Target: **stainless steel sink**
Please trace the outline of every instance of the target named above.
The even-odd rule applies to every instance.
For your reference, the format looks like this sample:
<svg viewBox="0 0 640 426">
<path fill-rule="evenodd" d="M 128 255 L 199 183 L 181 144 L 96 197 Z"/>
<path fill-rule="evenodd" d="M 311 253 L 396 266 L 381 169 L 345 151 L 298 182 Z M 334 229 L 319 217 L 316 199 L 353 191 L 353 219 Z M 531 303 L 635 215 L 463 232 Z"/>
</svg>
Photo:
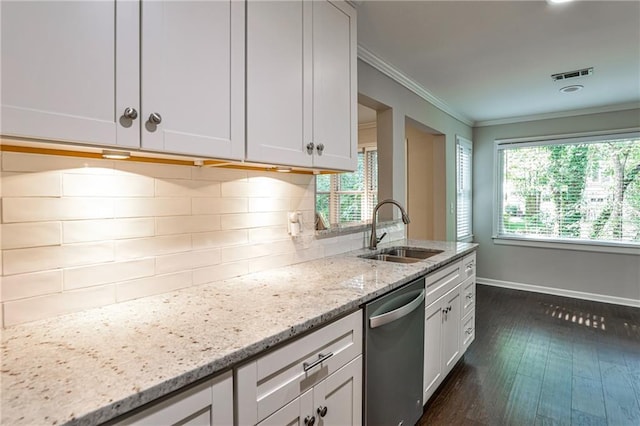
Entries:
<svg viewBox="0 0 640 426">
<path fill-rule="evenodd" d="M 364 255 L 358 257 L 369 259 L 400 263 L 415 263 L 443 252 L 443 250 L 398 246 L 384 249 L 374 254 Z"/>
</svg>

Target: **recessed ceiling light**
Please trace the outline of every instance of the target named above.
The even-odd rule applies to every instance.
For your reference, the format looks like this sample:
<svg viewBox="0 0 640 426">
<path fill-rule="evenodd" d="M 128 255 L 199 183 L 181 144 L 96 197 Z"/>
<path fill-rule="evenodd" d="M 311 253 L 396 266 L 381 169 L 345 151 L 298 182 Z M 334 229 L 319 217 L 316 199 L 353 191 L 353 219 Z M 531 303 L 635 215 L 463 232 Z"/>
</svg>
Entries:
<svg viewBox="0 0 640 426">
<path fill-rule="evenodd" d="M 573 93 L 581 90 L 585 87 L 582 85 L 569 85 L 571 86 L 566 86 L 560 89 L 560 92 L 565 93 Z"/>
</svg>

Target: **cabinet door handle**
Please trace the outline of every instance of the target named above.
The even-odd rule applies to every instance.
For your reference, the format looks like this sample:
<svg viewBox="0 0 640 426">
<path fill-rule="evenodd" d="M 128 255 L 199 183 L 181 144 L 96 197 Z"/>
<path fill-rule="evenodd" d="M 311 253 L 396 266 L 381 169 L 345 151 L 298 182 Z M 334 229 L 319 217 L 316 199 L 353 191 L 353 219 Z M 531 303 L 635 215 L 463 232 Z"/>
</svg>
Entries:
<svg viewBox="0 0 640 426">
<path fill-rule="evenodd" d="M 307 153 L 310 155 L 312 155 L 315 146 L 313 142 L 309 142 L 306 146 Z"/>
<path fill-rule="evenodd" d="M 315 416 L 307 416 L 304 420 L 304 424 L 308 426 L 313 426 L 315 423 Z"/>
<path fill-rule="evenodd" d="M 316 148 L 318 153 L 318 155 L 322 155 L 323 151 L 325 147 L 324 148 L 324 144 L 320 143 L 321 144 L 318 144 Z"/>
<path fill-rule="evenodd" d="M 161 123 L 162 122 L 162 118 L 160 114 L 155 112 L 153 113 L 151 113 L 149 117 L 149 122 L 150 122 L 157 125 Z"/>
<path fill-rule="evenodd" d="M 303 368 L 305 372 L 308 371 L 329 358 L 333 356 L 332 352 L 327 353 L 329 354 L 324 354 L 320 353 L 317 360 L 310 363 L 304 362 L 303 364 Z"/>
<path fill-rule="evenodd" d="M 126 107 L 128 108 L 125 108 L 123 115 L 125 118 L 133 120 L 137 119 L 138 115 L 138 113 L 136 109 L 131 107 Z"/>
<path fill-rule="evenodd" d="M 317 408 L 317 412 L 320 417 L 325 417 L 327 413 L 328 410 L 326 406 L 320 406 Z"/>
</svg>

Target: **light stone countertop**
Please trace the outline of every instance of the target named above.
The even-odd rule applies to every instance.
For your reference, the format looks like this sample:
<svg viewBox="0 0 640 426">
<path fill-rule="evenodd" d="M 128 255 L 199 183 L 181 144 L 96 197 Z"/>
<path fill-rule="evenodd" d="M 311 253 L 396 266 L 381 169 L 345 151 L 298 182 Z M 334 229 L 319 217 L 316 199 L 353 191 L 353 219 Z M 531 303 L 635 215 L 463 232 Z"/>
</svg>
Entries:
<svg viewBox="0 0 640 426">
<path fill-rule="evenodd" d="M 0 384 L 0 424 L 13 425 L 69 424 L 85 425 L 105 422 L 200 379 L 222 372 L 275 345 L 358 309 L 362 304 L 475 250 L 476 244 L 447 242 L 403 240 L 379 246 L 402 245 L 440 249 L 446 251 L 419 263 L 399 264 L 358 258 L 366 249 L 284 267 L 87 311 L 2 329 L 2 350 Z"/>
</svg>

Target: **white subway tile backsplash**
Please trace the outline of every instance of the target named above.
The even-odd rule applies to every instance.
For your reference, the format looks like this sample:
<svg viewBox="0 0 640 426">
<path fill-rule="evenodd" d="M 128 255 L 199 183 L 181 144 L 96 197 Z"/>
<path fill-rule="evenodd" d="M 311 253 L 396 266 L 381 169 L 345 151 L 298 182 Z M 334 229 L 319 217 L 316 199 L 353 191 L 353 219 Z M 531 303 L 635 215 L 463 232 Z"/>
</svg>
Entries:
<svg viewBox="0 0 640 426">
<path fill-rule="evenodd" d="M 42 198 L 38 197 L 28 198 L 18 198 L 8 197 L 3 199 L 3 223 L 24 222 L 34 222 L 63 220 L 108 218 L 113 217 L 114 211 L 114 199 L 104 198 Z"/>
<path fill-rule="evenodd" d="M 2 250 L 21 248 L 29 248 L 43 246 L 59 245 L 61 243 L 62 227 L 61 222 L 34 222 L 30 223 L 14 223 L 2 225 Z"/>
<path fill-rule="evenodd" d="M 140 217 L 163 216 L 168 216 L 187 215 L 191 214 L 191 199 L 187 197 L 177 197 L 173 198 L 123 198 L 115 199 L 115 217 Z"/>
<path fill-rule="evenodd" d="M 58 197 L 62 195 L 62 174 L 56 171 L 49 171 L 38 173 L 17 173 L 3 172 L 1 175 L 2 184 L 0 188 L 3 197 Z"/>
<path fill-rule="evenodd" d="M 192 198 L 192 212 L 195 215 L 210 214 L 239 213 L 248 212 L 248 199 L 244 198 L 211 198 L 206 197 L 202 198 Z"/>
<path fill-rule="evenodd" d="M 150 197 L 154 195 L 154 182 L 153 178 L 128 174 L 117 174 L 103 175 L 97 174 L 63 173 L 63 179 L 62 183 L 63 191 L 63 195 L 69 197 Z"/>
<path fill-rule="evenodd" d="M 112 304 L 116 302 L 114 288 L 111 286 L 103 286 L 42 296 L 4 302 L 4 325 L 8 326 L 64 314 Z"/>
<path fill-rule="evenodd" d="M 118 161 L 8 152 L 0 152 L 2 208 L 0 267 L 3 281 L 0 287 L 0 312 L 6 326 L 165 292 L 295 263 L 362 247 L 365 233 L 317 240 L 314 235 L 315 207 L 315 180 L 312 175 L 275 173 L 263 171 L 128 161 Z M 303 233 L 292 238 L 286 230 L 290 210 L 302 213 Z M 390 230 L 390 236 L 401 235 L 404 228 Z"/>
<path fill-rule="evenodd" d="M 286 211 L 290 210 L 290 199 L 286 198 L 249 198 L 249 212 L 265 212 Z"/>
<path fill-rule="evenodd" d="M 127 261 L 122 261 L 103 263 L 93 265 L 64 269 L 63 276 L 63 285 L 65 290 L 70 290 L 112 283 L 140 278 L 153 276 L 155 272 L 155 259 L 151 257 Z"/>
<path fill-rule="evenodd" d="M 131 259 L 175 253 L 183 252 L 191 250 L 191 235 L 182 235 L 158 236 L 148 238 L 118 240 L 115 241 L 115 256 L 117 260 Z"/>
<path fill-rule="evenodd" d="M 220 231 L 201 233 L 192 234 L 192 241 L 193 249 L 196 250 L 219 247 L 225 247 L 248 243 L 248 230 L 234 230 L 228 231 L 224 230 Z"/>
<path fill-rule="evenodd" d="M 156 257 L 155 266 L 155 274 L 164 274 L 183 270 L 187 270 L 220 264 L 221 258 L 221 249 L 208 249 L 206 250 L 196 250 L 182 253 L 160 256 Z"/>
<path fill-rule="evenodd" d="M 246 181 L 247 177 L 247 171 L 243 170 L 230 169 L 211 167 L 195 167 L 191 169 L 192 171 L 191 178 L 195 180 L 211 180 L 220 182 L 237 181 Z"/>
<path fill-rule="evenodd" d="M 181 234 L 214 231 L 220 229 L 220 215 L 192 215 L 190 216 L 178 216 L 160 217 L 156 218 L 156 234 L 160 235 Z"/>
<path fill-rule="evenodd" d="M 184 271 L 182 272 L 164 275 L 157 275 L 152 277 L 123 282 L 116 284 L 116 300 L 120 302 L 139 298 L 168 292 L 191 286 L 193 284 L 192 275 L 192 271 Z"/>
<path fill-rule="evenodd" d="M 155 225 L 154 218 L 128 218 L 124 219 L 83 220 L 66 221 L 62 222 L 63 243 L 72 243 L 118 239 L 150 237 L 155 235 Z"/>
<path fill-rule="evenodd" d="M 155 195 L 159 197 L 220 197 L 220 183 L 212 181 L 202 180 L 168 179 L 157 179 L 155 187 Z"/>
<path fill-rule="evenodd" d="M 20 299 L 55 293 L 62 291 L 63 277 L 63 272 L 60 268 L 55 270 L 6 276 L 2 278 L 1 289 L 1 300 L 4 301 Z"/>
<path fill-rule="evenodd" d="M 222 264 L 203 268 L 195 269 L 193 272 L 193 284 L 196 285 L 204 284 L 234 277 L 244 275 L 249 273 L 249 263 L 245 260 L 240 262 Z"/>
<path fill-rule="evenodd" d="M 191 167 L 179 165 L 153 163 L 149 163 L 130 161 L 117 161 L 115 164 L 115 169 L 121 171 L 130 173 L 134 175 L 147 176 L 156 178 L 179 179 L 191 179 Z"/>
<path fill-rule="evenodd" d="M 269 226 L 286 225 L 287 221 L 287 212 L 264 212 L 262 213 L 254 213 L 234 214 L 222 215 L 221 220 L 221 228 L 226 230 L 235 229 L 242 229 L 255 228 Z"/>
</svg>

